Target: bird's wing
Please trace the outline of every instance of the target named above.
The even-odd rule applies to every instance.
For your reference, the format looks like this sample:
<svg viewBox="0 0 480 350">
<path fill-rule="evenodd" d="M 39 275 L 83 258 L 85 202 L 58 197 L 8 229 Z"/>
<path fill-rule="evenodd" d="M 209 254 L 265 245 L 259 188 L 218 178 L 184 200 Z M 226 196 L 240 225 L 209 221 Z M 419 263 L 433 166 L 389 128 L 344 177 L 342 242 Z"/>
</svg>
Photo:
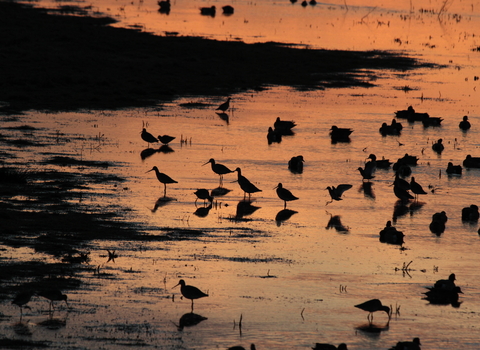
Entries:
<svg viewBox="0 0 480 350">
<path fill-rule="evenodd" d="M 346 191 L 351 188 L 352 188 L 352 185 L 350 184 L 341 184 L 337 186 L 336 191 L 338 195 L 339 196 L 340 196 Z"/>
</svg>

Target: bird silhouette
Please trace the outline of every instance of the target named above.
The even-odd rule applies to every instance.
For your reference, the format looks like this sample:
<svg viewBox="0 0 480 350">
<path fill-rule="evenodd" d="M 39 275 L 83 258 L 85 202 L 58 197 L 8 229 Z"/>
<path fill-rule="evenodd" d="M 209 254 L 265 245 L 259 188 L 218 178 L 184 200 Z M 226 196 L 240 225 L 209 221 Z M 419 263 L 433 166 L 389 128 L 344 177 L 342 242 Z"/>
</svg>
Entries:
<svg viewBox="0 0 480 350">
<path fill-rule="evenodd" d="M 471 124 L 468 120 L 468 116 L 464 116 L 462 121 L 459 124 L 459 128 L 465 131 L 471 128 Z"/>
<path fill-rule="evenodd" d="M 59 289 L 50 289 L 48 290 L 44 290 L 37 292 L 37 295 L 45 298 L 49 300 L 50 301 L 49 306 L 49 311 L 50 311 L 55 308 L 54 307 L 54 301 L 65 301 L 65 302 L 68 308 L 67 295 L 63 294 Z"/>
<path fill-rule="evenodd" d="M 381 301 L 378 299 L 372 299 L 362 303 L 354 306 L 362 310 L 369 312 L 367 319 L 371 325 L 372 321 L 373 323 L 373 313 L 377 311 L 384 311 L 387 313 L 388 317 L 388 323 L 390 320 L 390 308 L 387 306 L 382 305 Z"/>
<path fill-rule="evenodd" d="M 437 142 L 432 145 L 432 150 L 439 154 L 441 154 L 445 148 L 442 142 L 443 142 L 443 139 L 438 139 Z"/>
<path fill-rule="evenodd" d="M 280 183 L 274 188 L 276 188 L 276 192 L 278 197 L 282 200 L 284 201 L 284 209 L 286 208 L 287 202 L 287 201 L 291 201 L 299 199 L 299 198 L 295 196 L 287 189 L 283 187 L 282 183 Z"/>
<path fill-rule="evenodd" d="M 181 287 L 180 291 L 183 296 L 184 297 L 191 300 L 191 309 L 193 313 L 194 304 L 194 300 L 199 298 L 208 297 L 208 294 L 207 294 L 203 292 L 195 286 L 187 285 L 183 279 L 181 279 L 178 284 L 173 287 L 174 288 L 180 285 Z"/>
<path fill-rule="evenodd" d="M 397 344 L 391 348 L 389 349 L 392 350 L 421 350 L 420 345 L 421 345 L 420 340 L 417 336 L 416 338 L 413 338 L 413 341 L 397 342 Z"/>
<path fill-rule="evenodd" d="M 216 163 L 214 159 L 212 158 L 204 164 L 202 165 L 205 165 L 209 163 L 211 164 L 212 171 L 220 176 L 220 181 L 219 185 L 222 186 L 223 184 L 223 175 L 234 172 L 224 165 L 219 163 Z"/>
<path fill-rule="evenodd" d="M 212 197 L 207 189 L 197 189 L 194 193 L 196 196 L 195 204 L 196 204 L 198 199 L 200 199 L 204 200 L 204 206 L 206 203 L 205 201 L 208 200 L 209 202 L 213 202 L 213 197 Z"/>
<path fill-rule="evenodd" d="M 290 159 L 288 163 L 288 166 L 289 170 L 293 173 L 301 174 L 303 171 L 303 166 L 304 160 L 303 156 L 299 155 L 300 156 L 295 156 Z"/>
<path fill-rule="evenodd" d="M 15 305 L 19 306 L 21 313 L 20 319 L 22 318 L 23 314 L 23 308 L 29 308 L 30 310 L 30 307 L 26 305 L 31 299 L 34 293 L 31 291 L 25 291 L 17 294 L 11 303 Z"/>
<path fill-rule="evenodd" d="M 414 177 L 412 175 L 411 179 L 410 186 L 411 191 L 415 194 L 415 198 L 418 202 L 418 195 L 423 194 L 427 194 L 427 192 L 425 192 L 420 184 L 416 182 Z"/>
<path fill-rule="evenodd" d="M 234 170 L 237 171 L 237 181 L 244 192 L 244 199 L 245 199 L 247 192 L 250 200 L 250 198 L 252 193 L 263 191 L 259 189 L 244 176 L 241 173 L 241 169 L 238 167 Z"/>
<path fill-rule="evenodd" d="M 231 98 L 229 96 L 225 102 L 220 105 L 219 106 L 216 110 L 222 110 L 220 111 L 225 112 L 229 109 L 230 105 Z M 215 7 L 213 6 L 212 6 L 213 8 Z"/>
<path fill-rule="evenodd" d="M 159 134 L 158 139 L 163 145 L 166 145 L 175 139 L 176 137 L 171 136 L 167 135 L 160 135 Z"/>
<path fill-rule="evenodd" d="M 155 171 L 156 176 L 159 182 L 164 184 L 164 197 L 166 197 L 166 185 L 169 184 L 174 183 L 178 183 L 178 182 L 167 175 L 163 173 L 159 172 L 158 168 L 155 165 L 152 169 L 146 172 L 147 173 L 151 171 Z"/>
<path fill-rule="evenodd" d="M 158 139 L 153 136 L 153 135 L 148 132 L 147 132 L 145 128 L 143 128 L 141 133 L 141 137 L 144 141 L 148 143 L 148 147 L 149 147 L 151 143 L 155 143 L 158 142 Z"/>
<path fill-rule="evenodd" d="M 336 187 L 334 186 L 329 186 L 325 189 L 329 191 L 330 198 L 331 196 L 331 201 L 329 202 L 327 202 L 327 204 L 333 202 L 333 200 L 339 201 L 343 199 L 341 197 L 344 192 L 353 187 L 352 186 L 351 184 L 341 184 Z"/>
</svg>

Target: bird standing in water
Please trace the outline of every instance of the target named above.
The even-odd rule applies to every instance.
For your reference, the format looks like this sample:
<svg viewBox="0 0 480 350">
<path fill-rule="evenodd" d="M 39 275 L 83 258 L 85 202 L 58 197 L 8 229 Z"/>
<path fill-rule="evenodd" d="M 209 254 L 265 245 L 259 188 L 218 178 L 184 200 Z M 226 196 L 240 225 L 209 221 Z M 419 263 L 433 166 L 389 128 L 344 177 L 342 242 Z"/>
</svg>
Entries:
<svg viewBox="0 0 480 350">
<path fill-rule="evenodd" d="M 263 191 L 259 189 L 253 184 L 245 177 L 241 174 L 241 170 L 238 166 L 235 170 L 238 174 L 237 182 L 238 182 L 241 188 L 244 192 L 244 200 L 246 196 L 247 192 L 249 196 L 249 201 L 252 193 Z"/>
<path fill-rule="evenodd" d="M 427 192 L 425 192 L 420 184 L 416 182 L 414 177 L 412 175 L 411 179 L 410 186 L 411 191 L 415 194 L 416 200 L 417 202 L 418 200 L 418 195 L 423 194 L 427 194 Z"/>
<path fill-rule="evenodd" d="M 367 319 L 371 325 L 372 321 L 373 323 L 373 313 L 377 311 L 384 311 L 387 313 L 388 317 L 388 323 L 390 320 L 390 308 L 387 306 L 382 305 L 381 301 L 378 299 L 373 299 L 354 306 L 362 310 L 369 312 Z"/>
<path fill-rule="evenodd" d="M 280 183 L 274 188 L 276 188 L 276 192 L 279 198 L 284 201 L 284 210 L 286 207 L 287 201 L 291 201 L 299 199 L 299 198 L 293 195 L 288 189 L 284 188 L 283 187 L 282 183 Z"/>
<path fill-rule="evenodd" d="M 68 308 L 67 295 L 63 294 L 60 290 L 56 289 L 51 289 L 49 290 L 44 290 L 37 293 L 37 295 L 45 298 L 49 300 L 50 301 L 49 312 L 53 309 L 55 309 L 54 306 L 53 302 L 56 301 L 65 301 L 65 302 Z"/>
<path fill-rule="evenodd" d="M 225 112 L 229 109 L 230 105 L 231 98 L 229 98 L 231 97 L 227 98 L 226 102 L 222 103 L 216 110 L 222 110 L 220 111 Z"/>
<path fill-rule="evenodd" d="M 191 305 L 191 309 L 193 313 L 194 301 L 196 299 L 197 299 L 208 296 L 209 295 L 203 292 L 195 286 L 187 285 L 183 279 L 181 279 L 178 284 L 173 287 L 174 288 L 180 285 L 181 287 L 180 291 L 183 296 L 184 297 L 191 300 L 192 301 Z"/>
<path fill-rule="evenodd" d="M 343 199 L 341 197 L 343 193 L 349 189 L 353 187 L 352 186 L 351 184 L 341 184 L 336 187 L 334 186 L 329 186 L 326 188 L 329 192 L 330 198 L 331 196 L 331 201 L 326 203 L 328 204 L 332 202 L 334 200 L 338 201 Z"/>
<path fill-rule="evenodd" d="M 160 172 L 156 166 L 155 165 L 152 169 L 146 172 L 147 173 L 151 171 L 155 171 L 158 181 L 164 184 L 164 197 L 166 197 L 166 184 L 173 183 L 178 183 L 177 181 L 172 179 L 172 178 L 165 174 Z"/>
<path fill-rule="evenodd" d="M 220 181 L 219 185 L 222 186 L 223 184 L 223 175 L 226 174 L 234 172 L 224 165 L 219 163 L 216 163 L 214 159 L 212 158 L 204 164 L 202 165 L 205 165 L 209 163 L 211 163 L 211 167 L 213 172 L 214 172 L 220 176 Z"/>
<path fill-rule="evenodd" d="M 158 139 L 163 145 L 166 145 L 175 139 L 176 137 L 171 136 L 167 135 L 160 135 L 159 134 Z"/>
<path fill-rule="evenodd" d="M 21 292 L 17 294 L 11 303 L 16 305 L 20 307 L 21 315 L 20 319 L 22 318 L 23 314 L 23 308 L 29 308 L 30 310 L 30 307 L 26 305 L 31 299 L 33 292 L 31 291 L 27 291 L 25 292 Z"/>
<path fill-rule="evenodd" d="M 145 128 L 144 127 L 141 133 L 141 137 L 144 141 L 148 143 L 148 146 L 150 146 L 150 143 L 154 143 L 158 142 L 158 139 L 153 136 L 153 135 L 148 132 L 147 132 Z"/>
</svg>

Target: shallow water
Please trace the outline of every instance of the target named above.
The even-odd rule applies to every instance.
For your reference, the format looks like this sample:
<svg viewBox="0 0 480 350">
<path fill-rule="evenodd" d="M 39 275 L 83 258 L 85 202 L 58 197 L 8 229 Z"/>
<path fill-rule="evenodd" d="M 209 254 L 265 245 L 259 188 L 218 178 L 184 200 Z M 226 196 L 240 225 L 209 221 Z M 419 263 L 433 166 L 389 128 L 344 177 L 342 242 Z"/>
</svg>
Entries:
<svg viewBox="0 0 480 350">
<path fill-rule="evenodd" d="M 47 302 L 34 298 L 20 328 L 17 309 L 5 302 L 1 312 L 12 317 L 0 323 L 2 331 L 8 338 L 50 341 L 53 348 L 96 348 L 113 349 L 146 346 L 164 349 L 208 349 L 255 343 L 258 349 L 307 349 L 317 342 L 346 343 L 350 349 L 387 349 L 398 342 L 420 337 L 423 349 L 479 349 L 478 332 L 480 289 L 477 270 L 479 237 L 477 224 L 461 223 L 461 208 L 477 203 L 480 170 L 465 170 L 462 176 L 450 177 L 444 172 L 449 161 L 460 165 L 466 155 L 480 156 L 477 80 L 479 61 L 474 27 L 479 29 L 477 3 L 448 2 L 448 11 L 440 22 L 437 14 L 443 3 L 404 5 L 347 4 L 349 11 L 342 17 L 343 4 L 321 4 L 303 9 L 298 3 L 237 2 L 234 16 L 209 18 L 198 15 L 198 7 L 211 3 L 176 3 L 169 17 L 157 13 L 155 4 L 95 4 L 101 11 L 105 5 L 131 22 L 144 23 L 149 31 L 157 20 L 162 30 L 205 35 L 221 39 L 238 36 L 247 41 L 268 40 L 303 43 L 330 48 L 359 49 L 393 49 L 393 38 L 406 36 L 405 26 L 411 26 L 413 35 L 400 48 L 439 64 L 454 64 L 441 70 L 420 70 L 407 75 L 384 72 L 376 87 L 302 92 L 283 87 L 234 95 L 228 123 L 214 112 L 221 100 L 205 97 L 185 97 L 154 109 L 49 114 L 32 112 L 15 120 L 4 118 L 5 127 L 29 125 L 39 128 L 30 135 L 15 129 L 1 131 L 8 138 L 64 137 L 43 147 L 5 147 L 4 151 L 17 155 L 10 164 L 39 163 L 55 154 L 86 160 L 110 162 L 114 165 L 102 170 L 71 166 L 71 171 L 116 174 L 128 180 L 118 186 L 98 184 L 80 199 L 73 197 L 72 202 L 88 210 L 117 208 L 127 222 L 140 222 L 150 235 L 165 235 L 169 228 L 202 230 L 199 236 L 177 234 L 179 239 L 165 242 L 125 242 L 97 240 L 82 290 L 68 291 L 70 310 L 60 305 L 54 315 L 57 327 L 48 330 L 41 322 L 49 319 Z M 379 232 L 392 217 L 397 200 L 392 191 L 393 171 L 377 169 L 372 197 L 364 193 L 358 168 L 370 153 L 395 161 L 406 153 L 420 157 L 412 175 L 429 193 L 396 220 L 395 226 L 406 235 L 404 248 L 379 242 Z M 256 212 L 239 219 L 236 206 L 244 198 L 233 173 L 225 176 L 224 186 L 232 191 L 218 198 L 206 217 L 197 217 L 194 192 L 198 188 L 215 189 L 220 181 L 209 165 L 201 166 L 211 158 L 233 169 L 237 168 L 263 191 L 253 196 Z M 394 117 L 394 112 L 411 105 L 418 111 L 443 118 L 442 127 L 427 127 L 401 120 L 404 127 L 401 136 L 381 137 L 377 128 Z M 463 291 L 460 307 L 432 305 L 421 298 L 426 287 L 454 272 Z M 375 297 L 398 310 L 388 328 L 376 333 L 358 330 L 367 324 L 366 313 L 352 306 Z M 180 299 L 179 287 L 172 289 L 181 277 L 210 295 L 195 302 L 194 312 L 208 319 L 179 331 L 180 316 L 190 313 L 190 301 Z M 288 13 L 297 22 L 296 10 L 309 13 L 321 29 L 321 40 L 307 30 L 287 31 L 291 26 L 283 20 L 261 32 L 256 17 L 260 13 L 265 24 Z M 158 152 L 143 160 L 139 154 L 148 147 L 139 136 L 144 122 L 151 133 L 175 135 L 170 154 Z M 284 137 L 282 143 L 267 144 L 266 134 L 276 117 L 296 121 L 295 135 Z M 280 182 L 301 199 L 287 204 L 287 208 L 297 212 L 284 222 L 275 219 L 284 206 L 273 188 Z M 331 125 L 354 128 L 350 143 L 331 144 L 328 134 Z M 428 228 L 433 213 L 444 210 L 449 218 L 445 232 L 438 238 Z M 353 184 L 342 201 L 330 203 L 326 187 L 343 183 Z M 179 182 L 167 186 L 168 201 L 163 200 L 163 187 L 149 170 L 155 166 Z M 2 257 L 51 259 L 32 252 L 5 247 Z M 304 174 L 293 174 L 286 168 L 289 158 L 301 154 L 305 159 Z M 340 215 L 347 232 L 327 227 L 331 215 Z M 466 114 L 474 126 L 467 133 L 461 132 L 457 125 Z M 442 137 L 446 148 L 441 156 L 433 152 L 430 145 Z M 375 314 L 374 323 L 381 328 L 385 326 L 386 314 Z M 109 263 L 106 249 L 115 250 L 119 257 Z M 227 21 L 246 21 L 251 31 Z M 435 8 L 438 12 L 418 14 L 420 8 Z M 402 265 L 410 263 L 408 273 L 402 272 Z M 463 14 L 460 22 L 453 19 L 457 12 Z M 424 45 L 435 41 L 435 49 Z M 323 30 L 330 25 L 335 33 Z M 302 16 L 301 25 L 309 25 Z M 377 23 L 391 21 L 388 26 Z"/>
</svg>

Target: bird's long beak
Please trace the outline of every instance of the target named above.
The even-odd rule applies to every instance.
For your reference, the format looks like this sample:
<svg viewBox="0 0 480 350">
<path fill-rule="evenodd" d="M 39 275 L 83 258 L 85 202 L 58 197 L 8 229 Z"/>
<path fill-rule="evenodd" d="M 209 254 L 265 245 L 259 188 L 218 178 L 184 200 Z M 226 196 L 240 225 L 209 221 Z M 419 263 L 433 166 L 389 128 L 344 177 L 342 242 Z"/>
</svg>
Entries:
<svg viewBox="0 0 480 350">
<path fill-rule="evenodd" d="M 178 286 L 179 285 L 181 284 L 179 283 L 173 287 L 172 288 L 172 289 Z"/>
<path fill-rule="evenodd" d="M 203 164 L 202 165 L 202 166 L 206 165 L 210 163 L 210 161 L 207 162 Z"/>
<path fill-rule="evenodd" d="M 154 170 L 153 167 L 152 169 L 146 172 L 147 173 Z"/>
<path fill-rule="evenodd" d="M 273 188 L 273 189 L 277 189 L 278 187 L 278 185 Z"/>
</svg>

